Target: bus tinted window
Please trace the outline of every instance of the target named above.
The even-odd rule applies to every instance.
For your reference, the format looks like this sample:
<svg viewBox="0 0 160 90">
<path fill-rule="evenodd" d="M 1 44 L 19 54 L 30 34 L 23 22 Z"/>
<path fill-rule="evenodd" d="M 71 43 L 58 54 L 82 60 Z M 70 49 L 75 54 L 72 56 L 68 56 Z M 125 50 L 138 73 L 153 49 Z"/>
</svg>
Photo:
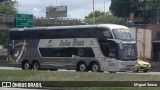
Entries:
<svg viewBox="0 0 160 90">
<path fill-rule="evenodd" d="M 58 29 L 54 30 L 56 29 L 52 30 L 33 30 L 17 31 L 10 31 L 10 39 L 13 40 L 28 39 L 44 39 L 59 38 L 96 38 L 103 39 L 107 40 L 105 39 L 110 38 L 111 40 L 112 36 L 110 30 L 109 30 L 106 28 L 74 28 L 72 29 Z"/>
<path fill-rule="evenodd" d="M 39 48 L 40 53 L 42 57 L 72 57 L 72 55 L 74 55 L 80 57 L 95 57 L 95 56 L 92 49 L 90 48 Z"/>
</svg>

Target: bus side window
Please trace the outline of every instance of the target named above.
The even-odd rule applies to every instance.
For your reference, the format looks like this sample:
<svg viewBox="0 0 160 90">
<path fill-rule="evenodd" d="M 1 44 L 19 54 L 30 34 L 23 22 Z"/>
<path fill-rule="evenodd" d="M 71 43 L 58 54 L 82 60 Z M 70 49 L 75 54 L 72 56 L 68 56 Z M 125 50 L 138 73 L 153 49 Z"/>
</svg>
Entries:
<svg viewBox="0 0 160 90">
<path fill-rule="evenodd" d="M 101 50 L 103 54 L 107 57 L 109 57 L 110 50 L 109 49 L 108 43 L 100 43 Z M 101 42 L 100 40 L 99 42 Z"/>
<path fill-rule="evenodd" d="M 67 57 L 71 57 L 74 56 L 72 55 L 77 56 L 78 50 L 77 48 L 67 48 L 66 51 Z"/>
<path fill-rule="evenodd" d="M 94 53 L 92 49 L 93 48 L 78 48 L 78 51 L 77 56 L 82 57 L 95 57 Z"/>
<path fill-rule="evenodd" d="M 84 55 L 84 50 L 82 49 L 78 49 L 78 54 L 77 55 L 81 57 L 85 56 Z"/>
</svg>

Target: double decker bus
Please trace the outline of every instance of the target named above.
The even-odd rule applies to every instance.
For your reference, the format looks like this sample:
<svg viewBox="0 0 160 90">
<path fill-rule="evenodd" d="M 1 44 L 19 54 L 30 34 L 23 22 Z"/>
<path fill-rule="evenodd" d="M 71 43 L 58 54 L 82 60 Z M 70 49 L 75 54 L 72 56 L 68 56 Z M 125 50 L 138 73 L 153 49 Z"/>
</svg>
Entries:
<svg viewBox="0 0 160 90">
<path fill-rule="evenodd" d="M 94 72 L 103 71 L 107 71 L 111 72 L 132 70 L 136 69 L 137 61 L 137 52 L 136 41 L 132 39 L 128 28 L 124 26 L 120 25 L 112 24 L 99 24 L 97 25 L 87 25 L 65 26 L 43 27 L 32 28 L 10 29 L 9 32 L 9 40 L 8 49 L 9 65 L 12 66 L 20 67 L 24 70 L 28 70 L 33 69 L 33 70 L 46 69 L 62 69 L 82 71 L 88 71 L 90 70 Z"/>
</svg>

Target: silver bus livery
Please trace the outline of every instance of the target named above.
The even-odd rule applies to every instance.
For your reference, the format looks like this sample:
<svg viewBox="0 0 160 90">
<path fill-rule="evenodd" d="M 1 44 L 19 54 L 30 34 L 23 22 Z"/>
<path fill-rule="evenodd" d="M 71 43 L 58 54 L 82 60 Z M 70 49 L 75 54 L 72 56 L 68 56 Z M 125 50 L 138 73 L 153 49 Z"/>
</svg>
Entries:
<svg viewBox="0 0 160 90">
<path fill-rule="evenodd" d="M 131 38 L 129 31 L 127 27 L 121 25 L 111 24 L 99 24 L 97 25 L 88 25 L 66 26 L 61 26 L 32 28 L 12 29 L 9 30 L 9 40 L 8 49 L 9 65 L 14 66 L 20 67 L 24 70 L 35 69 L 33 70 L 44 69 L 62 69 L 82 71 L 88 71 L 90 70 L 95 72 L 102 71 L 116 72 L 117 71 L 125 71 L 132 70 L 132 71 L 136 68 L 137 62 L 137 54 L 136 41 L 132 39 Z"/>
</svg>

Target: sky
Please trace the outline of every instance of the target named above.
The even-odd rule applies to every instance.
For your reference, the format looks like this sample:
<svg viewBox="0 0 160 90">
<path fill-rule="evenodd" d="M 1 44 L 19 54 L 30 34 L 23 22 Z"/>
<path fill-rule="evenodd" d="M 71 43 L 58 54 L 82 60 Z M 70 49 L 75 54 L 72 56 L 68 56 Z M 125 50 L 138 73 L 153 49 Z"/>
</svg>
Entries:
<svg viewBox="0 0 160 90">
<path fill-rule="evenodd" d="M 17 4 L 16 8 L 18 7 L 18 12 L 22 14 L 32 14 L 37 17 L 46 17 L 46 7 L 49 6 L 63 5 L 67 5 L 67 18 L 73 18 L 80 19 L 84 19 L 86 15 L 87 15 L 91 12 L 93 11 L 93 0 L 16 0 L 18 1 L 18 5 Z M 94 0 L 95 6 L 95 10 L 97 10 L 104 11 L 104 0 Z M 110 11 L 109 10 L 109 7 L 111 2 L 110 0 L 105 0 L 105 11 Z M 11 1 L 16 1 L 14 0 L 13 0 Z"/>
</svg>

